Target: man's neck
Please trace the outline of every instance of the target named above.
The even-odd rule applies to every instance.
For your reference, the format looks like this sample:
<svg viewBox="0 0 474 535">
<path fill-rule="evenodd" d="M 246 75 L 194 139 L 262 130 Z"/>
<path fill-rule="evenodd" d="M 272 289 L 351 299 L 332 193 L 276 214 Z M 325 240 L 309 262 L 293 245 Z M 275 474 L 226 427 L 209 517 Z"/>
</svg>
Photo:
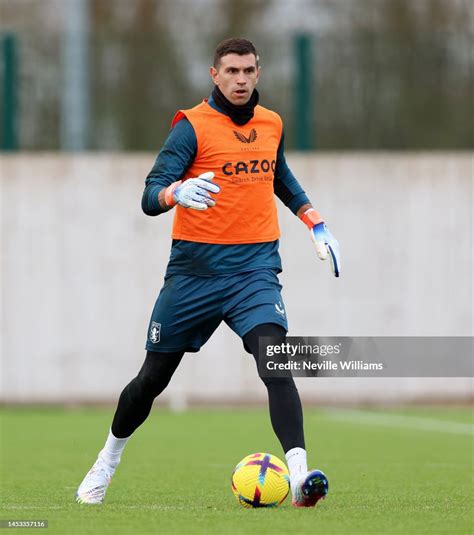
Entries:
<svg viewBox="0 0 474 535">
<path fill-rule="evenodd" d="M 212 101 L 209 101 L 210 105 L 214 107 L 219 111 L 229 116 L 234 123 L 240 126 L 242 126 L 249 122 L 254 116 L 254 110 L 259 100 L 259 94 L 255 88 L 248 102 L 243 105 L 236 105 L 230 102 L 223 94 L 217 86 L 215 86 L 211 96 Z"/>
</svg>

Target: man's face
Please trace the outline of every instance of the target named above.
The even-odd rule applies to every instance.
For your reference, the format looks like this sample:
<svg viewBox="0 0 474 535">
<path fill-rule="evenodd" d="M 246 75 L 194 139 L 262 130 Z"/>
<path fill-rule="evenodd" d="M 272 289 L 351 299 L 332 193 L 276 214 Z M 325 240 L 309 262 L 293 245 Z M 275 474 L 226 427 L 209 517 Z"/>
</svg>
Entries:
<svg viewBox="0 0 474 535">
<path fill-rule="evenodd" d="M 239 105 L 243 105 L 248 102 L 254 89 L 258 82 L 260 69 L 257 65 L 254 54 L 240 55 L 231 53 L 226 55 L 221 58 L 217 68 L 211 67 L 210 72 L 212 79 L 224 95 L 232 104 Z"/>
</svg>

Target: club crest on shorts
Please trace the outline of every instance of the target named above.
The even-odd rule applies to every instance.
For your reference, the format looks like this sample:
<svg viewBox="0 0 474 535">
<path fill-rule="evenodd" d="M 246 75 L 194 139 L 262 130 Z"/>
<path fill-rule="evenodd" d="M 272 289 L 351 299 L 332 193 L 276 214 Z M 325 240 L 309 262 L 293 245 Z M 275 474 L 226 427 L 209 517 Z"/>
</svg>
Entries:
<svg viewBox="0 0 474 535">
<path fill-rule="evenodd" d="M 154 321 L 152 321 L 150 328 L 149 335 L 149 339 L 151 343 L 155 344 L 159 342 L 160 341 L 161 325 L 161 324 Z"/>
</svg>

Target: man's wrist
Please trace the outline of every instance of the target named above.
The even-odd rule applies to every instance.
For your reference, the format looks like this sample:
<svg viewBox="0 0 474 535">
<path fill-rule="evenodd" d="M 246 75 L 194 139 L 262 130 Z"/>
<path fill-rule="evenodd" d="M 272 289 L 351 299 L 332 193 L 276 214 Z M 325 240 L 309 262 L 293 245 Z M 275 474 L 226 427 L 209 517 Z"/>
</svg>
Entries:
<svg viewBox="0 0 474 535">
<path fill-rule="evenodd" d="M 297 217 L 301 218 L 301 217 L 305 211 L 306 212 L 309 209 L 313 208 L 311 204 L 310 203 L 306 203 L 302 205 L 301 205 L 296 212 Z"/>
<path fill-rule="evenodd" d="M 179 185 L 183 182 L 180 180 L 175 182 L 166 188 L 163 188 L 158 194 L 158 200 L 160 207 L 164 210 L 168 210 L 174 207 L 178 203 L 174 199 L 174 192 Z"/>
<path fill-rule="evenodd" d="M 299 209 L 297 214 L 299 218 L 303 221 L 310 230 L 316 225 L 320 223 L 324 222 L 320 214 L 313 208 L 309 205 L 306 205 Z"/>
</svg>

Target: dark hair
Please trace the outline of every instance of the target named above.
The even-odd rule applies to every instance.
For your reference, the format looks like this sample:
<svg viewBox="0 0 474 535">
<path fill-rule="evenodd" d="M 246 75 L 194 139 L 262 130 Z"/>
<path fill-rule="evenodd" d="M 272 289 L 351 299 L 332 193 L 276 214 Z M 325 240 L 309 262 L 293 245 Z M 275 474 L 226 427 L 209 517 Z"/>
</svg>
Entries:
<svg viewBox="0 0 474 535">
<path fill-rule="evenodd" d="M 256 50 L 253 44 L 249 41 L 245 39 L 241 38 L 230 38 L 221 42 L 217 47 L 215 51 L 213 64 L 216 69 L 222 57 L 229 54 L 245 55 L 250 54 L 254 54 L 256 60 L 257 66 L 259 58 Z"/>
</svg>

